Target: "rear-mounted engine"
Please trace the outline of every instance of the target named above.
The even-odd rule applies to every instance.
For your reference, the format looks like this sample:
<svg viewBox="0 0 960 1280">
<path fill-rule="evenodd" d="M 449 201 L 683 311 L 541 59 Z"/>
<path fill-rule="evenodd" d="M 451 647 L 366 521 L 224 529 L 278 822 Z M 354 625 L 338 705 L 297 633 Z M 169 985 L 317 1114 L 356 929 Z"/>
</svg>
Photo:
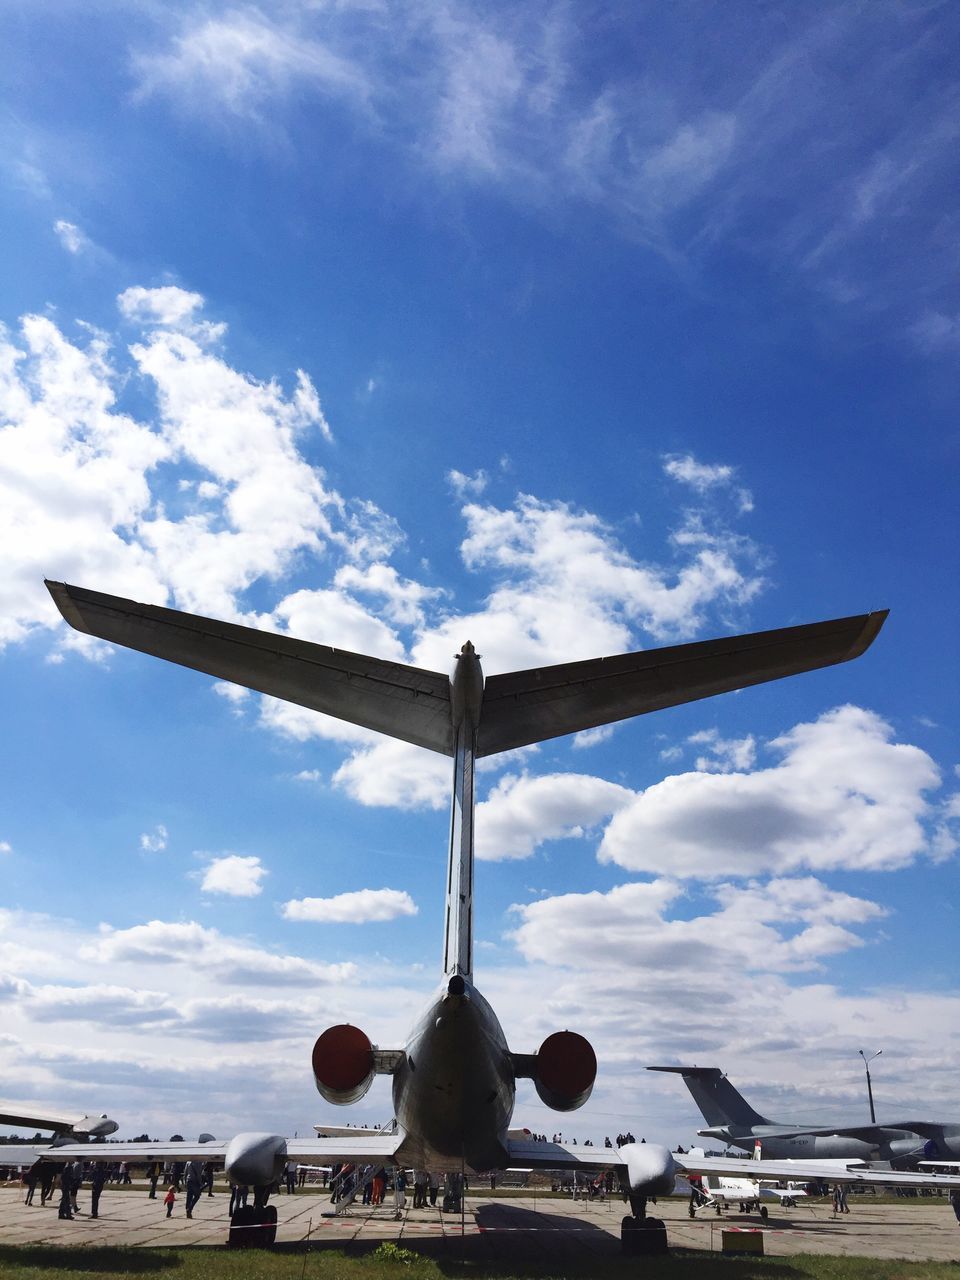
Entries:
<svg viewBox="0 0 960 1280">
<path fill-rule="evenodd" d="M 374 1053 L 372 1043 L 360 1029 L 349 1024 L 340 1024 L 329 1028 L 320 1035 L 313 1048 L 312 1059 L 313 1072 L 318 1090 L 327 1101 L 340 1105 L 352 1104 L 364 1096 L 371 1084 L 375 1073 Z"/>
<path fill-rule="evenodd" d="M 596 1078 L 597 1060 L 593 1048 L 583 1036 L 573 1032 L 561 1031 L 551 1035 L 544 1041 L 535 1057 L 534 1083 L 539 1096 L 546 1105 L 555 1110 L 570 1111 L 581 1107 L 590 1096 Z"/>
</svg>

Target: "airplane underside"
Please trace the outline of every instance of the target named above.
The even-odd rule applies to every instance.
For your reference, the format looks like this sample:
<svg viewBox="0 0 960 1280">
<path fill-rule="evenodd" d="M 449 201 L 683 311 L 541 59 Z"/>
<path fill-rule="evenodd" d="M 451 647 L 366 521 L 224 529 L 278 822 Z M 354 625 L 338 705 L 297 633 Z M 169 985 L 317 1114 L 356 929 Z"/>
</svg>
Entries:
<svg viewBox="0 0 960 1280">
<path fill-rule="evenodd" d="M 409 1040 L 404 1058 L 393 1078 L 394 1111 L 404 1137 L 396 1157 L 416 1167 L 443 1171 L 465 1169 L 478 1172 L 506 1167 L 509 1157 L 505 1139 L 515 1099 L 514 1070 L 506 1039 L 492 1008 L 471 983 L 455 976 L 440 996 L 426 1010 Z"/>
</svg>

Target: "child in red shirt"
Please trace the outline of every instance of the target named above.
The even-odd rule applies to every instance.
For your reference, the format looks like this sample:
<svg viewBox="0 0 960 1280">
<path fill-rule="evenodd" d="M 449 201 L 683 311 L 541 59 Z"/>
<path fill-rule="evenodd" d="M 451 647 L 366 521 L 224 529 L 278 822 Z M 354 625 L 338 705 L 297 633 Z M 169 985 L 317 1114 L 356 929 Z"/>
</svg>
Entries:
<svg viewBox="0 0 960 1280">
<path fill-rule="evenodd" d="M 166 1217 L 171 1217 L 176 1197 L 175 1189 L 173 1185 L 171 1185 L 166 1194 L 163 1202 L 166 1206 Z"/>
</svg>

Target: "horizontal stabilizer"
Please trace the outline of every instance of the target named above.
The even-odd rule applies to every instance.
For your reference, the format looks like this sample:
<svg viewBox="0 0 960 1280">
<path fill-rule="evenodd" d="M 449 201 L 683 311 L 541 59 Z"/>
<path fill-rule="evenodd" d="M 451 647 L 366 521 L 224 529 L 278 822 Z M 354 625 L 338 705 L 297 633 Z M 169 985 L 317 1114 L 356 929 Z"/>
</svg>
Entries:
<svg viewBox="0 0 960 1280">
<path fill-rule="evenodd" d="M 449 676 L 251 628 L 49 581 L 47 587 L 66 621 L 78 631 L 158 657 L 444 754 L 453 754 Z"/>
<path fill-rule="evenodd" d="M 864 652 L 878 633 L 889 611 L 880 611 L 836 620 L 492 676 L 486 679 L 478 740 L 477 756 L 484 756 L 810 670 L 851 660 Z"/>
</svg>

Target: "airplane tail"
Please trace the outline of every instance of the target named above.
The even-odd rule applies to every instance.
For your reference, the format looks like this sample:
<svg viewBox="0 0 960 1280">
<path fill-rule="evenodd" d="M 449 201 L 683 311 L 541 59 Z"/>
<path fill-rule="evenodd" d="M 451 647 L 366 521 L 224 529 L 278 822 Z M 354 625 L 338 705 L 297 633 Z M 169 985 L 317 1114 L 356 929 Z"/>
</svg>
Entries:
<svg viewBox="0 0 960 1280">
<path fill-rule="evenodd" d="M 650 1070 L 679 1074 L 682 1078 L 708 1125 L 715 1126 L 732 1124 L 748 1126 L 753 1125 L 767 1125 L 771 1122 L 756 1112 L 718 1068 L 682 1067 L 649 1067 Z"/>
</svg>

